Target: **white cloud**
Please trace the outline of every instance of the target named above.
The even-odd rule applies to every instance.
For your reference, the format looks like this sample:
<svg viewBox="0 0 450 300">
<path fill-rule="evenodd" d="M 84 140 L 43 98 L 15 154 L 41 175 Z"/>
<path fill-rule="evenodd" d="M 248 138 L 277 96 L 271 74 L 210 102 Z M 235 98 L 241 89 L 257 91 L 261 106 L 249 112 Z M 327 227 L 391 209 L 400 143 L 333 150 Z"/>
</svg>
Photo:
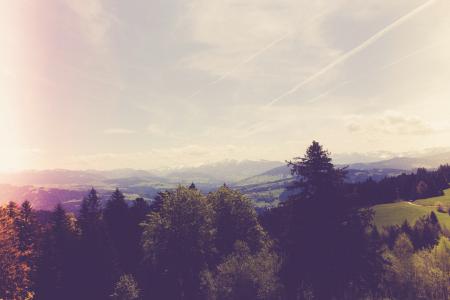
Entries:
<svg viewBox="0 0 450 300">
<path fill-rule="evenodd" d="M 198 166 L 207 163 L 212 163 L 230 159 L 242 160 L 247 158 L 257 151 L 261 152 L 263 149 L 243 147 L 229 144 L 225 145 L 200 145 L 193 144 L 185 146 L 162 148 L 157 148 L 147 151 L 137 152 L 115 153 L 111 152 L 107 153 L 103 153 L 80 155 L 74 155 L 69 158 L 67 164 L 63 167 L 81 169 L 127 168 L 148 169 L 154 169 Z"/>
<path fill-rule="evenodd" d="M 80 1 L 76 0 L 63 0 L 66 4 L 79 18 L 79 23 L 85 35 L 92 44 L 99 46 L 102 48 L 106 48 L 108 44 L 108 33 L 114 19 L 114 16 L 107 12 L 101 0 Z"/>
<path fill-rule="evenodd" d="M 351 132 L 357 132 L 361 130 L 361 125 L 356 123 L 350 123 L 347 125 L 347 129 Z"/>
<path fill-rule="evenodd" d="M 114 135 L 126 135 L 135 133 L 135 131 L 133 130 L 122 128 L 108 128 L 110 129 L 105 129 L 104 132 L 105 134 Z"/>
<path fill-rule="evenodd" d="M 167 132 L 161 128 L 161 127 L 156 124 L 151 124 L 147 126 L 147 133 L 148 133 L 153 136 L 163 136 L 167 134 Z"/>
<path fill-rule="evenodd" d="M 323 72 L 325 67 L 399 18 L 427 0 L 378 1 L 330 0 L 245 0 L 115 1 L 48 0 L 42 3 L 23 1 L 14 10 L 5 3 L 5 24 L 2 52 L 6 78 L 0 93 L 11 107 L 17 106 L 18 114 L 0 113 L 5 135 L 14 145 L 26 141 L 49 151 L 40 166 L 63 166 L 68 156 L 77 157 L 80 167 L 85 164 L 101 167 L 156 166 L 166 162 L 187 165 L 226 158 L 285 159 L 297 154 L 315 138 L 334 152 L 407 151 L 411 149 L 449 145 L 448 128 L 450 62 L 448 37 L 450 32 L 449 1 L 439 1 L 363 49 Z M 314 74 L 320 74 L 270 109 L 260 107 Z M 98 139 L 99 134 L 122 135 L 128 141 L 113 149 L 124 153 L 109 153 L 111 139 Z M 104 128 L 112 120 L 121 120 L 121 128 Z M 54 137 L 70 135 L 78 140 L 68 143 Z M 42 79 L 51 79 L 51 89 Z M 38 78 L 42 80 L 25 80 L 21 77 Z M 86 126 L 76 126 L 81 118 Z M 191 98 L 193 91 L 201 91 Z"/>
<path fill-rule="evenodd" d="M 386 135 L 425 135 L 437 132 L 438 130 L 422 119 L 416 116 L 406 115 L 397 111 L 386 111 L 381 114 L 374 116 L 353 116 L 349 117 L 349 121 L 347 124 L 347 128 L 349 132 L 357 134 L 359 133 L 364 134 L 372 134 L 376 133 Z"/>
<path fill-rule="evenodd" d="M 421 135 L 433 133 L 434 129 L 425 121 L 415 116 L 405 116 L 398 112 L 389 111 L 382 116 L 378 118 L 378 122 L 374 126 L 375 130 L 378 130 L 390 134 L 397 134 L 401 135 L 404 134 Z"/>
<path fill-rule="evenodd" d="M 326 42 L 319 33 L 324 16 L 335 8 L 338 1 L 332 3 L 324 1 L 306 1 L 288 0 L 275 2 L 266 0 L 237 1 L 197 0 L 192 2 L 183 23 L 194 41 L 203 47 L 202 49 L 186 59 L 185 63 L 188 67 L 206 72 L 219 78 L 269 45 L 274 41 L 286 36 L 285 40 L 281 41 L 263 53 L 250 64 L 245 65 L 246 72 L 237 71 L 228 76 L 232 78 L 244 78 L 275 71 L 282 73 L 287 70 L 291 75 L 301 73 L 310 68 L 317 60 L 337 53 L 328 47 Z M 308 57 L 308 63 L 305 60 L 301 67 L 292 65 L 291 58 L 298 57 Z"/>
</svg>

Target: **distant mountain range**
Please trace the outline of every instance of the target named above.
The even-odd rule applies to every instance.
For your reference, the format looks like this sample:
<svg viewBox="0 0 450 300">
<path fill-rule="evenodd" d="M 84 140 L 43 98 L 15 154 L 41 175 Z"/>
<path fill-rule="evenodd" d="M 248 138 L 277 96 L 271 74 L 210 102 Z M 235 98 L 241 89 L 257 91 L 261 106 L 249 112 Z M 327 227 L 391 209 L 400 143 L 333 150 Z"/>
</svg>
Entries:
<svg viewBox="0 0 450 300">
<path fill-rule="evenodd" d="M 396 176 L 408 171 L 400 169 L 385 168 L 369 169 L 360 169 L 348 168 L 346 177 L 348 182 L 360 182 L 364 181 L 370 177 L 376 181 L 378 181 L 388 176 Z M 292 177 L 290 168 L 286 166 L 280 166 L 258 175 L 250 177 L 236 183 L 235 186 L 244 186 L 277 181 L 284 180 L 290 180 L 294 177 Z"/>
<path fill-rule="evenodd" d="M 156 181 L 165 180 L 164 178 L 156 176 L 148 171 L 129 169 L 121 169 L 104 171 L 96 170 L 76 170 L 54 169 L 52 170 L 24 171 L 13 173 L 4 173 L 0 174 L 0 183 L 3 183 L 19 185 L 63 185 L 94 186 L 100 183 L 110 180 L 118 180 L 122 178 L 143 178 L 152 179 Z"/>
<path fill-rule="evenodd" d="M 34 171 L 27 171 L 0 174 L 0 204 L 10 200 L 21 202 L 26 199 L 30 200 L 37 209 L 50 209 L 60 202 L 64 204 L 69 210 L 76 210 L 83 196 L 89 188 L 94 187 L 98 190 L 105 200 L 112 190 L 118 187 L 124 192 L 128 199 L 133 199 L 139 196 L 149 199 L 154 197 L 158 191 L 175 188 L 178 184 L 187 185 L 194 182 L 198 188 L 207 193 L 225 183 L 238 189 L 253 199 L 262 206 L 274 204 L 286 197 L 286 185 L 293 180 L 289 169 L 284 162 L 262 160 L 258 161 L 239 161 L 230 160 L 221 162 L 194 167 L 162 171 L 152 171 L 128 169 L 123 169 L 103 171 L 97 170 L 65 170 L 61 169 Z M 349 164 L 347 180 L 351 182 L 359 182 L 371 177 L 375 180 L 380 180 L 387 176 L 395 176 L 405 172 L 409 172 L 420 167 L 435 168 L 442 164 L 450 163 L 450 152 L 415 157 L 399 157 L 376 162 Z"/>
<path fill-rule="evenodd" d="M 350 164 L 349 167 L 353 169 L 359 169 L 363 170 L 372 169 L 393 168 L 394 169 L 413 170 L 422 167 L 430 169 L 436 168 L 440 165 L 450 163 L 450 152 L 443 152 L 445 153 L 432 154 L 416 157 L 398 157 L 386 160 L 376 162 L 368 163 L 360 163 Z"/>
<path fill-rule="evenodd" d="M 246 178 L 257 175 L 283 165 L 284 163 L 276 161 L 260 160 L 256 161 L 246 160 L 242 161 L 230 160 L 226 160 L 221 162 L 189 168 L 184 168 L 174 171 L 162 173 L 168 178 L 169 178 L 173 181 L 184 182 L 188 182 L 192 181 L 196 182 L 225 183 L 233 183 Z M 196 178 L 201 180 L 195 180 Z"/>
<path fill-rule="evenodd" d="M 105 183 L 117 184 L 124 183 L 127 185 L 142 182 L 177 183 L 181 184 L 189 182 L 210 183 L 229 183 L 238 181 L 267 171 L 273 168 L 284 165 L 280 162 L 263 160 L 257 161 L 249 161 L 251 160 L 240 161 L 230 160 L 217 163 L 193 167 L 162 171 L 151 171 L 128 169 L 120 169 L 103 171 L 99 170 L 66 170 L 62 169 L 31 171 L 24 171 L 13 173 L 0 173 L 0 183 L 20 185 L 77 185 L 81 186 L 86 185 L 90 186 Z"/>
<path fill-rule="evenodd" d="M 107 199 L 110 193 L 118 186 L 129 200 L 139 197 L 152 198 L 160 191 L 174 188 L 178 185 L 188 185 L 194 181 L 196 186 L 204 192 L 208 192 L 225 183 L 232 185 L 240 180 L 265 172 L 275 167 L 281 166 L 282 162 L 266 161 L 225 161 L 219 163 L 191 168 L 183 168 L 158 172 L 129 169 L 122 169 L 105 171 L 95 170 L 66 170 L 62 169 L 18 172 L 14 173 L 0 173 L 0 205 L 12 200 L 18 202 L 30 200 L 36 209 L 51 209 L 58 203 L 62 203 L 68 210 L 77 211 L 82 198 L 91 187 L 96 187 L 103 199 Z"/>
</svg>

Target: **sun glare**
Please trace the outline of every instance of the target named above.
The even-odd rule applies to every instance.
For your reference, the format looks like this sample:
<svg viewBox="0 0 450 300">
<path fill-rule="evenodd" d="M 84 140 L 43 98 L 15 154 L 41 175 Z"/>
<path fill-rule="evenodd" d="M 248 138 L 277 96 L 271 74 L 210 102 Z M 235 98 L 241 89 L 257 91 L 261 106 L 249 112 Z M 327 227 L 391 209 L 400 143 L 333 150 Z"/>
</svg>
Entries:
<svg viewBox="0 0 450 300">
<path fill-rule="evenodd" d="M 21 157 L 21 152 L 24 152 L 20 148 L 18 144 L 18 139 L 16 135 L 17 133 L 14 127 L 14 123 L 12 119 L 12 110 L 11 103 L 5 100 L 5 95 L 2 93 L 0 96 L 0 164 L 0 171 L 16 170 L 22 168 L 24 163 Z"/>
<path fill-rule="evenodd" d="M 32 89 L 25 78 L 23 70 L 33 66 L 26 61 L 25 37 L 23 24 L 27 19 L 20 15 L 18 10 L 7 10 L 8 4 L 0 3 L 0 64 L 0 171 L 20 170 L 27 167 L 26 154 L 26 148 L 21 144 L 18 124 L 20 117 L 20 92 Z M 10 3 L 12 5 L 19 5 L 19 3 L 14 4 Z"/>
</svg>

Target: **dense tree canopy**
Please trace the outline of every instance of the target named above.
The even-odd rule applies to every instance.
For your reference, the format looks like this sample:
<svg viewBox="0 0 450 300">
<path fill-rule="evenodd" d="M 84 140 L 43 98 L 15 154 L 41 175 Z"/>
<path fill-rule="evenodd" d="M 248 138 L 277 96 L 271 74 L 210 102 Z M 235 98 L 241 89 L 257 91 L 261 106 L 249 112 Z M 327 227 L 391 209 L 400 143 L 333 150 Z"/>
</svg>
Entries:
<svg viewBox="0 0 450 300">
<path fill-rule="evenodd" d="M 285 225 L 272 232 L 279 235 L 277 239 L 281 241 L 285 255 L 283 267 L 283 275 L 286 285 L 288 299 L 295 299 L 302 297 L 301 293 L 302 287 L 306 287 L 321 299 L 330 299 L 334 297 L 343 297 L 350 287 L 357 285 L 359 290 L 375 289 L 375 285 L 380 266 L 381 259 L 367 235 L 371 220 L 371 211 L 360 210 L 345 196 L 343 187 L 344 183 L 345 170 L 335 168 L 327 151 L 316 141 L 307 150 L 306 155 L 288 163 L 293 173 L 299 179 L 294 187 L 299 189 L 300 193 L 292 197 L 281 207 L 273 222 Z"/>
<path fill-rule="evenodd" d="M 198 295 L 200 288 L 200 274 L 203 269 L 207 268 L 213 257 L 216 250 L 214 246 L 214 213 L 212 205 L 198 190 L 180 187 L 174 191 L 163 194 L 160 212 L 152 212 L 144 227 L 143 244 L 146 260 L 154 271 L 156 276 L 152 277 L 155 282 L 155 287 L 158 286 L 162 293 L 162 298 L 173 299 L 195 299 Z"/>
<path fill-rule="evenodd" d="M 377 228 L 372 225 L 373 212 L 366 207 L 373 203 L 427 197 L 441 194 L 443 189 L 448 187 L 449 166 L 442 166 L 436 171 L 419 170 L 415 173 L 386 178 L 378 182 L 371 180 L 358 184 L 345 183 L 345 170 L 334 167 L 329 153 L 318 142 L 313 142 L 304 155 L 289 162 L 295 181 L 288 200 L 258 216 L 250 199 L 226 185 L 205 195 L 194 184 L 158 193 L 151 201 L 141 198 L 130 201 L 118 188 L 103 203 L 93 188 L 82 201 L 78 214 L 67 213 L 60 204 L 45 218 L 40 218 L 27 200 L 19 206 L 12 201 L 0 209 L 0 300 L 51 300 L 154 299 L 187 300 L 256 299 L 261 300 L 284 299 L 448 299 L 450 292 L 450 246 L 448 229 L 441 225 L 434 211 L 412 223 Z M 445 208 L 435 207 L 441 213 Z"/>
<path fill-rule="evenodd" d="M 9 300 L 15 299 L 20 300 L 29 299 L 32 295 L 30 276 L 31 268 L 23 258 L 24 253 L 21 250 L 21 243 L 18 229 L 16 225 L 16 218 L 18 215 L 16 204 L 11 202 L 7 208 L 0 208 L 0 298 Z"/>
<path fill-rule="evenodd" d="M 226 186 L 220 188 L 215 192 L 211 192 L 208 196 L 208 200 L 213 206 L 215 213 L 214 219 L 216 230 L 215 242 L 220 256 L 226 256 L 232 252 L 236 241 L 244 241 L 253 252 L 260 250 L 264 246 L 265 240 L 265 234 L 258 221 L 255 210 L 251 201 L 239 192 L 233 190 Z"/>
</svg>

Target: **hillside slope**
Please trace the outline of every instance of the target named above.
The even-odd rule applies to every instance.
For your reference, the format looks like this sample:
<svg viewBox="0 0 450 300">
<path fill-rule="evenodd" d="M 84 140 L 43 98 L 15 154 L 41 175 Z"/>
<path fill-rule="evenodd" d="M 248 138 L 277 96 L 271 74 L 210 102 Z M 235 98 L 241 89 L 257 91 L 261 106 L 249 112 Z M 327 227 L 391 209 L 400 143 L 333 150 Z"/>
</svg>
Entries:
<svg viewBox="0 0 450 300">
<path fill-rule="evenodd" d="M 439 197 L 434 197 L 426 199 L 417 200 L 413 202 L 408 202 L 404 201 L 400 202 L 377 205 L 372 207 L 375 213 L 374 220 L 375 225 L 379 228 L 386 226 L 397 225 L 401 225 L 406 219 L 411 224 L 413 224 L 421 217 L 431 213 L 433 211 L 435 212 L 441 225 L 450 229 L 450 215 L 447 213 L 443 213 L 437 212 L 437 206 L 439 202 L 445 206 L 450 207 L 450 189 L 444 190 L 444 195 Z"/>
<path fill-rule="evenodd" d="M 398 157 L 387 160 L 385 160 L 369 163 L 360 163 L 350 164 L 349 168 L 356 169 L 366 170 L 371 169 L 380 169 L 389 168 L 407 170 L 413 170 L 419 168 L 424 168 L 431 169 L 436 168 L 443 164 L 450 164 L 450 152 L 443 152 L 445 153 L 431 154 L 415 157 Z"/>
</svg>

